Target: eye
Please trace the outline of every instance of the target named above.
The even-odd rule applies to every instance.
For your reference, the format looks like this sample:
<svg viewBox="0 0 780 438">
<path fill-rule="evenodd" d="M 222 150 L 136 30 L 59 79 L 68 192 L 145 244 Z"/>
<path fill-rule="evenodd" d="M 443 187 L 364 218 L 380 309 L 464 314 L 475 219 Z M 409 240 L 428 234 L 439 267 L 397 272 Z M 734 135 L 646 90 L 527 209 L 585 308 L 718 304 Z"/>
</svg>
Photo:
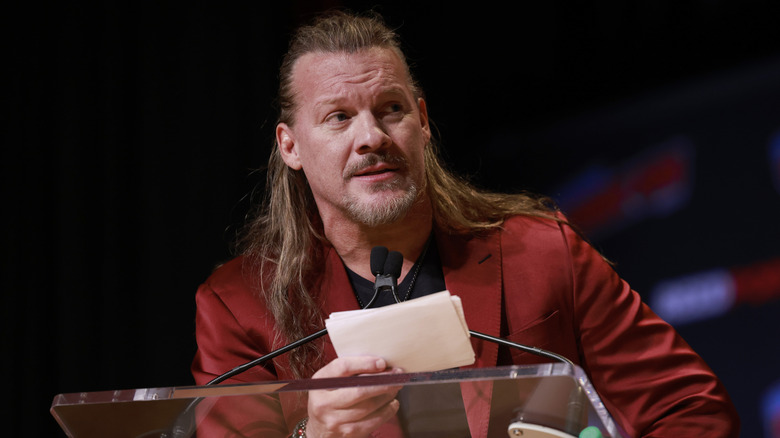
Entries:
<svg viewBox="0 0 780 438">
<path fill-rule="evenodd" d="M 392 102 L 384 106 L 383 115 L 386 117 L 402 117 L 405 112 L 405 108 L 403 104 L 398 102 Z"/>
<path fill-rule="evenodd" d="M 344 112 L 336 112 L 329 114 L 326 119 L 327 122 L 336 123 L 347 121 L 350 117 Z"/>
</svg>

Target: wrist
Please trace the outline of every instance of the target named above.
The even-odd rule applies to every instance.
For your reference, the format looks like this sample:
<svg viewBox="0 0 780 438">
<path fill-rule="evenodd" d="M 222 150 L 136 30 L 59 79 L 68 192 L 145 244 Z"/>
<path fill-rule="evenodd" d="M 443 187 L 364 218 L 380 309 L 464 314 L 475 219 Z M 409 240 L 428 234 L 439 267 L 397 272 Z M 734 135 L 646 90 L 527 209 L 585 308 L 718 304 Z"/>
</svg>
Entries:
<svg viewBox="0 0 780 438">
<path fill-rule="evenodd" d="M 309 417 L 305 417 L 299 421 L 295 426 L 290 437 L 293 438 L 306 438 L 306 428 L 308 421 Z"/>
</svg>

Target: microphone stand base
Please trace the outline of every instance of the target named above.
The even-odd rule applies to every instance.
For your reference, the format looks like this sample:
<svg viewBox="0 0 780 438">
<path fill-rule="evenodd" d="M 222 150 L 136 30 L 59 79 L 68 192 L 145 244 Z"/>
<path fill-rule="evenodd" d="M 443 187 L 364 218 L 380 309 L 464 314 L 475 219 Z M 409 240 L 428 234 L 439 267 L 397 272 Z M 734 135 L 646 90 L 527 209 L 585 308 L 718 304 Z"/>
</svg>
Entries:
<svg viewBox="0 0 780 438">
<path fill-rule="evenodd" d="M 536 424 L 525 423 L 521 421 L 515 421 L 509 425 L 507 432 L 509 438 L 576 438 L 574 436 L 562 431 L 552 428 Z"/>
</svg>

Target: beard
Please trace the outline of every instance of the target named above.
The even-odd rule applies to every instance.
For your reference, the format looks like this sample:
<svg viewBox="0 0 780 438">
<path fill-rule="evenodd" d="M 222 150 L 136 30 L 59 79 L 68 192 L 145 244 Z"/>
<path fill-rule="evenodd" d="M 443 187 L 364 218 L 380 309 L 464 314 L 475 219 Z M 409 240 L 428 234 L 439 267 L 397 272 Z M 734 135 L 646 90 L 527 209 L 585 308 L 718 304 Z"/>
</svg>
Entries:
<svg viewBox="0 0 780 438">
<path fill-rule="evenodd" d="M 345 195 L 342 204 L 348 216 L 354 221 L 371 227 L 393 223 L 405 217 L 417 200 L 420 193 L 420 186 L 411 178 L 398 178 L 391 181 L 375 184 L 370 187 L 371 193 L 387 193 L 381 199 L 363 200 L 349 194 Z M 389 163 L 404 171 L 409 169 L 407 160 L 401 156 L 370 154 L 345 172 L 345 177 L 349 178 L 361 169 L 382 162 Z"/>
<path fill-rule="evenodd" d="M 349 196 L 344 198 L 344 204 L 346 212 L 353 221 L 372 227 L 380 225 L 389 224 L 393 223 L 405 217 L 417 199 L 419 190 L 416 184 L 412 183 L 406 190 L 399 194 L 394 194 L 390 195 L 378 202 L 374 201 L 362 201 Z M 381 184 L 382 188 L 376 186 L 371 190 L 376 191 L 390 190 L 396 188 L 391 186 L 398 186 L 401 184 L 388 183 Z"/>
</svg>

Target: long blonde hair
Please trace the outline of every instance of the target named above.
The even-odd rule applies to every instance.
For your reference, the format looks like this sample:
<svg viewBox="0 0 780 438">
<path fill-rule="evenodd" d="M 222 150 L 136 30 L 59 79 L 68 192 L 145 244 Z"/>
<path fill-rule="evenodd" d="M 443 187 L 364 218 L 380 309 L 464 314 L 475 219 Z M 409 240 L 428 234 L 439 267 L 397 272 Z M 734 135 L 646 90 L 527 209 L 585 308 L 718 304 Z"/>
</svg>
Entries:
<svg viewBox="0 0 780 438">
<path fill-rule="evenodd" d="M 265 299 L 283 342 L 293 342 L 322 328 L 323 320 L 316 298 L 308 292 L 323 263 L 322 243 L 324 235 L 316 206 L 304 174 L 286 166 L 275 143 L 268 163 L 265 196 L 252 220 L 248 222 L 238 246 L 249 265 L 259 294 Z M 552 204 L 546 199 L 524 194 L 501 194 L 481 190 L 446 169 L 433 142 L 425 148 L 426 189 L 432 204 L 435 226 L 450 233 L 479 233 L 499 227 L 508 216 L 520 214 L 545 217 L 557 220 Z M 416 97 L 422 97 L 422 91 L 412 76 L 400 47 L 398 36 L 377 15 L 358 15 L 336 12 L 319 18 L 313 24 L 300 28 L 292 39 L 280 69 L 279 105 L 280 109 L 279 121 L 292 125 L 294 121 L 295 103 L 292 87 L 292 70 L 295 63 L 302 55 L 313 52 L 332 53 L 344 52 L 351 53 L 374 47 L 387 48 L 395 51 L 407 67 L 410 86 Z M 316 343 L 311 343 L 290 352 L 290 364 L 295 377 L 307 377 L 322 364 L 317 360 L 319 353 Z"/>
</svg>

